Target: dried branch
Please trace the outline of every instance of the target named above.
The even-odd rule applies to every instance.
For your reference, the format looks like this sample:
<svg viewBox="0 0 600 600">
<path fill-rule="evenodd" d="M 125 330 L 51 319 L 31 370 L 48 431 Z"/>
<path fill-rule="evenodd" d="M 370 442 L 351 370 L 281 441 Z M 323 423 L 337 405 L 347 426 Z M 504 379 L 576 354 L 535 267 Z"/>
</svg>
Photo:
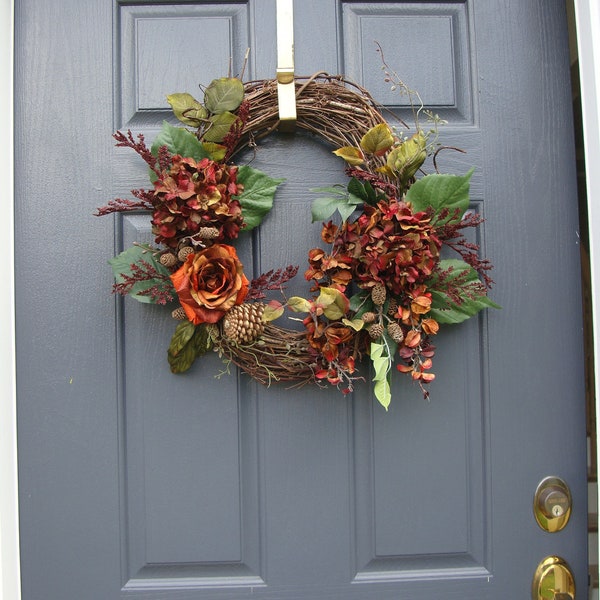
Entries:
<svg viewBox="0 0 600 600">
<path fill-rule="evenodd" d="M 137 134 L 137 142 L 136 142 L 130 129 L 128 130 L 126 135 L 119 131 L 112 135 L 117 142 L 116 147 L 127 147 L 133 149 L 148 165 L 156 175 L 160 175 L 160 171 L 157 167 L 157 158 L 152 153 L 145 143 L 145 138 L 143 134 Z"/>
</svg>

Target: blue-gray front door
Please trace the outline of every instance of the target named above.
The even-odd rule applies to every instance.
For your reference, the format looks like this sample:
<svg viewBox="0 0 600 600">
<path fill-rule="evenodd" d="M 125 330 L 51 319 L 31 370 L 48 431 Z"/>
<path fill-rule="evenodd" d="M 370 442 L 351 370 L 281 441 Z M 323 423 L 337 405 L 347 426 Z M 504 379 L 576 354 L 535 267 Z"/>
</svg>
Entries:
<svg viewBox="0 0 600 600">
<path fill-rule="evenodd" d="M 406 102 L 384 82 L 375 40 L 383 47 L 386 61 L 446 121 L 442 142 L 467 151 L 440 153 L 441 170 L 463 174 L 473 165 L 472 207 L 486 217 L 479 242 L 495 265 L 493 299 L 503 307 L 439 334 L 430 402 L 421 399 L 418 388 L 398 377 L 390 410 L 386 414 L 371 395 L 368 381 L 351 397 L 312 388 L 261 387 L 237 372 L 214 379 L 221 367 L 217 355 L 202 360 L 185 376 L 171 376 L 164 352 L 175 323 L 162 312 L 130 300 L 114 301 L 107 258 L 148 233 L 147 215 L 96 219 L 94 209 L 147 183 L 144 167 L 133 153 L 113 148 L 111 132 L 129 128 L 153 137 L 168 113 L 165 95 L 179 90 L 196 94 L 199 86 L 227 73 L 230 56 L 236 73 L 250 47 L 246 80 L 276 76 L 275 1 L 16 0 L 16 178 L 18 421 L 23 600 L 193 600 L 224 598 L 408 600 L 529 598 L 532 575 L 542 558 L 556 553 L 571 564 L 581 599 L 587 587 L 584 399 L 578 225 L 565 8 L 563 0 L 458 0 L 454 2 L 359 2 L 339 0 L 296 0 L 295 51 L 297 74 L 342 73 L 368 88 L 377 99 L 406 116 Z M 308 249 L 318 241 L 320 226 L 310 224 L 311 188 L 345 181 L 340 162 L 323 144 L 300 134 L 261 141 L 252 163 L 275 177 L 287 178 L 258 237 L 238 245 L 245 265 L 253 254 L 261 271 L 297 263 L 303 272 Z M 539 529 L 531 512 L 535 487 L 547 475 L 560 475 L 571 486 L 574 512 L 565 530 L 551 534 Z M 289 293 L 308 293 L 300 277 Z"/>
</svg>

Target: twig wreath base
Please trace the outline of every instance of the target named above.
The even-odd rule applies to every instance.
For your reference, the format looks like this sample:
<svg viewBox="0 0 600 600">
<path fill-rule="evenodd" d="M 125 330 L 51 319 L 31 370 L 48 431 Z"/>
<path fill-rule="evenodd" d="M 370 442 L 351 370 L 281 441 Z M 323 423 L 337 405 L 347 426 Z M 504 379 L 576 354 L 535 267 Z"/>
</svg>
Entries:
<svg viewBox="0 0 600 600">
<path fill-rule="evenodd" d="M 360 140 L 367 131 L 377 125 L 386 123 L 377 104 L 367 90 L 339 75 L 331 76 L 325 73 L 318 73 L 308 77 L 296 77 L 295 82 L 296 92 L 297 128 L 307 131 L 326 141 L 336 148 L 346 146 L 358 146 Z M 245 146 L 250 140 L 255 141 L 277 130 L 280 124 L 278 109 L 277 80 L 259 80 L 245 83 L 245 99 L 254 107 L 244 128 L 242 142 L 237 146 L 236 151 Z"/>
<path fill-rule="evenodd" d="M 271 208 L 277 187 L 283 183 L 247 165 L 237 166 L 230 161 L 245 147 L 259 152 L 259 141 L 280 127 L 276 80 L 242 81 L 231 77 L 215 80 L 204 90 L 204 103 L 184 92 L 167 96 L 175 115 L 187 128 L 174 127 L 166 123 L 150 149 L 142 136 L 116 132 L 117 145 L 134 149 L 150 168 L 151 190 L 131 190 L 135 200 L 117 198 L 98 210 L 98 215 L 143 210 L 152 212 L 152 228 L 157 246 L 137 244 L 110 260 L 116 279 L 114 291 L 143 302 L 169 305 L 178 323 L 167 353 L 172 372 L 187 371 L 196 358 L 211 349 L 265 386 L 273 383 L 333 385 L 345 393 L 352 392 L 355 379 L 363 379 L 356 367 L 365 356 L 371 360 L 375 396 L 386 409 L 391 401 L 391 367 L 410 375 L 427 397 L 426 384 L 435 379 L 431 369 L 435 349 L 431 342 L 441 323 L 458 323 L 495 304 L 488 297 L 490 262 L 479 257 L 479 246 L 468 241 L 462 230 L 479 226 L 483 219 L 468 212 L 469 176 L 439 175 L 435 158 L 442 146 L 437 142 L 437 115 L 428 133 L 419 126 L 419 109 L 415 114 L 415 131 L 410 137 L 397 131 L 410 128 L 397 118 L 397 128 L 389 127 L 380 107 L 367 90 L 343 77 L 321 74 L 296 78 L 297 129 L 308 131 L 335 148 L 334 153 L 345 161 L 349 185 L 322 188 L 312 207 L 313 221 L 323 221 L 321 237 L 327 248 L 311 248 L 304 277 L 311 283 L 311 296 L 267 300 L 269 292 L 281 292 L 299 268 L 291 266 L 248 280 L 231 241 L 258 225 Z M 304 331 L 295 331 L 274 323 L 286 310 L 303 314 Z M 439 252 L 444 245 L 458 253 L 459 259 L 442 259 Z M 412 95 L 395 73 L 386 72 L 386 79 Z M 435 174 L 424 175 L 423 166 L 427 158 L 432 156 Z"/>
</svg>

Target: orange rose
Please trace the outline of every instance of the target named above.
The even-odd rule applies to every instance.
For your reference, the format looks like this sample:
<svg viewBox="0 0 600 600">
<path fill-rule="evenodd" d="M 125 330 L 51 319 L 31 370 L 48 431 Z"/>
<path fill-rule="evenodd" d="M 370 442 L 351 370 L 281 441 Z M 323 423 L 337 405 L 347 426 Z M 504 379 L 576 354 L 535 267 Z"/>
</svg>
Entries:
<svg viewBox="0 0 600 600">
<path fill-rule="evenodd" d="M 222 244 L 216 244 L 210 247 L 188 256 L 185 262 L 171 277 L 180 302 L 189 320 L 196 325 L 203 323 L 215 323 L 221 319 L 227 311 L 235 305 L 241 304 L 247 295 L 249 282 L 243 273 L 243 267 L 237 256 L 235 249 L 231 246 Z"/>
</svg>

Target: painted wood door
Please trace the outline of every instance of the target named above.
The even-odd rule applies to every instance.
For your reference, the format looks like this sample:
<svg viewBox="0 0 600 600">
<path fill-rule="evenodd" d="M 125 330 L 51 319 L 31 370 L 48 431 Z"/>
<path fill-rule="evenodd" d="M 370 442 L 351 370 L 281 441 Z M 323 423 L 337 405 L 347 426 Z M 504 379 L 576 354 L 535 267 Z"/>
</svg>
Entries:
<svg viewBox="0 0 600 600">
<path fill-rule="evenodd" d="M 175 324 L 159 310 L 110 297 L 111 275 L 105 261 L 122 248 L 149 235 L 147 215 L 95 219 L 94 208 L 145 184 L 145 170 L 136 155 L 112 148 L 111 132 L 129 128 L 153 137 L 168 113 L 164 95 L 176 91 L 192 92 L 227 72 L 230 55 L 235 73 L 241 69 L 246 48 L 252 49 L 245 78 L 273 78 L 276 64 L 275 0 L 229 2 L 106 0 L 16 1 L 16 190 L 19 461 L 23 600 L 201 599 L 226 598 L 409 600 L 529 598 L 532 575 L 541 558 L 557 553 L 572 565 L 581 598 L 587 585 L 584 399 L 578 227 L 565 10 L 560 0 L 467 0 L 452 2 L 360 2 L 337 0 L 297 0 L 295 10 L 295 53 L 298 74 L 345 73 L 397 113 L 407 115 L 406 103 L 384 83 L 374 40 L 381 44 L 388 62 L 448 124 L 443 128 L 443 143 L 464 149 L 468 154 L 444 153 L 442 170 L 463 174 L 473 165 L 472 206 L 487 218 L 479 241 L 495 264 L 493 298 L 504 307 L 442 333 L 437 341 L 436 374 L 429 403 L 422 400 L 416 387 L 398 379 L 388 414 L 372 398 L 368 381 L 347 399 L 332 390 L 263 388 L 236 372 L 214 379 L 222 366 L 216 355 L 204 359 L 185 376 L 170 375 L 164 351 Z M 238 244 L 243 262 L 260 272 L 289 264 L 305 265 L 307 250 L 319 240 L 319 225 L 310 225 L 311 188 L 345 181 L 340 163 L 322 143 L 304 136 L 280 135 L 261 142 L 252 164 L 286 181 L 259 235 Z M 551 535 L 537 527 L 532 512 L 533 492 L 546 475 L 560 475 L 572 488 L 574 513 L 565 530 Z M 306 283 L 297 280 L 289 293 L 306 293 Z"/>
</svg>

